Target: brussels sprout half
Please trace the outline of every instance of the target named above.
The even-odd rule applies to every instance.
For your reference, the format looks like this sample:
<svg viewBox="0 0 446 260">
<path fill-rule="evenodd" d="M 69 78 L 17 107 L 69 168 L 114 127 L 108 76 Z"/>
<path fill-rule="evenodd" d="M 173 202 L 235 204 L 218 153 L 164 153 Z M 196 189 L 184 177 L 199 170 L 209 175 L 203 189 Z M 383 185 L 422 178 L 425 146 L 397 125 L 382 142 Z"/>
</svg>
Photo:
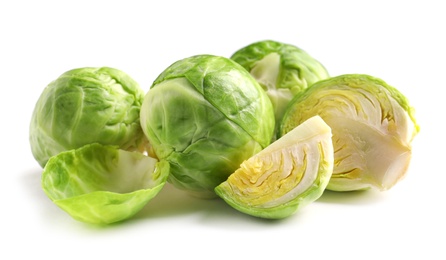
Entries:
<svg viewBox="0 0 446 260">
<path fill-rule="evenodd" d="M 142 149 L 145 139 L 139 120 L 139 112 L 144 96 L 144 92 L 135 81 L 122 71 L 112 68 L 105 67 L 101 68 L 87 68 L 74 69 L 66 72 L 46 87 L 37 102 L 32 115 L 29 134 L 31 149 L 34 157 L 43 168 L 49 158 L 58 154 L 63 151 L 74 149 L 96 142 L 106 145 L 118 145 L 121 149 L 130 150 Z"/>
<path fill-rule="evenodd" d="M 141 110 L 141 122 L 143 130 L 158 158 L 168 160 L 171 165 L 171 173 L 169 179 L 176 187 L 194 192 L 199 196 L 215 196 L 213 189 L 227 178 L 242 162 L 265 147 L 271 142 L 275 122 L 271 103 L 264 91 L 245 69 L 235 62 L 227 58 L 210 55 L 197 55 L 177 61 L 160 74 L 146 95 Z"/>
<path fill-rule="evenodd" d="M 329 181 L 333 168 L 333 149 L 331 129 L 320 117 L 316 116 L 309 119 L 289 132 L 257 154 L 242 163 L 239 169 L 234 172 L 227 180 L 215 188 L 216 193 L 235 209 L 250 215 L 263 218 L 276 219 L 288 217 L 303 207 L 316 200 L 321 196 Z"/>
<path fill-rule="evenodd" d="M 320 80 L 328 78 L 328 72 L 322 64 L 303 50 L 293 45 L 270 40 L 266 40 L 253 43 L 235 52 L 230 58 L 235 61 L 247 69 L 260 85 L 264 88 L 273 104 L 276 121 L 276 128 L 278 127 L 288 104 L 295 95 L 312 84 Z"/>
<path fill-rule="evenodd" d="M 41 180 L 43 189 L 47 196 L 58 206 L 69 214 L 75 219 L 84 222 L 96 224 L 108 224 L 128 219 L 141 209 L 159 192 L 166 182 L 169 172 L 169 164 L 165 161 L 160 161 L 136 152 L 130 152 L 118 149 L 114 147 L 97 144 L 90 144 L 75 150 L 66 151 L 50 158 L 44 169 Z"/>
<path fill-rule="evenodd" d="M 411 143 L 419 128 L 414 117 L 414 110 L 409 104 L 407 99 L 396 89 L 388 85 L 382 80 L 368 75 L 356 74 L 348 74 L 335 77 L 318 82 L 295 97 L 292 101 L 284 117 L 281 125 L 280 134 L 285 134 L 312 116 L 319 115 L 332 128 L 335 164 L 334 171 L 327 189 L 338 191 L 345 191 L 375 188 L 379 190 L 386 190 L 394 186 L 406 173 L 411 157 Z"/>
</svg>

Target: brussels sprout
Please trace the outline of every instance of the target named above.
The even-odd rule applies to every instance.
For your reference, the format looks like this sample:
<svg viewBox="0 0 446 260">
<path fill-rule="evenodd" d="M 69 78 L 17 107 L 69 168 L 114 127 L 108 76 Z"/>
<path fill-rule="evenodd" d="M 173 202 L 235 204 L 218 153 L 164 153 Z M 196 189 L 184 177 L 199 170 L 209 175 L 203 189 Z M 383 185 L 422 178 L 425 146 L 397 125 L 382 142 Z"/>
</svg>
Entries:
<svg viewBox="0 0 446 260">
<path fill-rule="evenodd" d="M 41 180 L 43 189 L 48 197 L 58 206 L 69 214 L 75 219 L 84 222 L 96 224 L 108 224 L 128 219 L 141 209 L 161 190 L 167 179 L 169 171 L 169 164 L 165 161 L 160 161 L 136 152 L 125 151 L 112 146 L 106 146 L 95 143 L 84 146 L 75 150 L 66 151 L 50 158 L 44 169 Z"/>
<path fill-rule="evenodd" d="M 289 101 L 298 93 L 312 84 L 323 79 L 328 78 L 328 73 L 324 66 L 303 50 L 293 45 L 283 43 L 269 40 L 265 40 L 251 44 L 239 50 L 230 57 L 247 69 L 266 91 L 273 104 L 276 121 L 276 128 L 279 125 Z"/>
<path fill-rule="evenodd" d="M 172 166 L 169 181 L 179 188 L 188 190 L 200 196 L 215 196 L 213 189 L 227 178 L 242 162 L 268 145 L 271 141 L 274 128 L 274 117 L 271 103 L 264 91 L 245 69 L 230 59 L 211 55 L 197 55 L 175 62 L 159 75 L 145 96 L 141 111 L 141 123 L 144 131 L 158 158 L 168 160 Z"/>
<path fill-rule="evenodd" d="M 102 67 L 104 68 L 80 68 L 67 71 L 46 87 L 36 103 L 31 119 L 30 130 L 30 142 L 33 155 L 43 168 L 49 158 L 63 151 L 79 148 L 84 145 L 96 142 L 107 145 L 116 145 L 125 150 L 132 150 L 139 149 L 143 145 L 145 138 L 139 122 L 139 112 L 144 96 L 144 92 L 132 78 L 123 72 L 112 68 Z"/>
<path fill-rule="evenodd" d="M 405 174 L 411 158 L 411 143 L 419 128 L 414 117 L 414 110 L 409 104 L 407 99 L 396 89 L 388 85 L 382 80 L 368 75 L 351 74 L 349 75 L 342 75 L 318 82 L 296 96 L 292 101 L 284 117 L 281 125 L 280 134 L 285 134 L 307 119 L 315 115 L 321 116 L 328 125 L 332 128 L 335 164 L 334 171 L 327 189 L 338 191 L 345 191 L 375 188 L 379 190 L 387 190 L 396 184 Z"/>
<path fill-rule="evenodd" d="M 253 216 L 273 219 L 284 218 L 293 214 L 299 209 L 318 199 L 322 194 L 328 183 L 333 169 L 333 149 L 331 129 L 320 117 L 316 116 L 309 119 L 289 132 L 257 154 L 242 163 L 239 169 L 224 182 L 215 188 L 216 193 L 230 205 L 240 211 Z"/>
</svg>

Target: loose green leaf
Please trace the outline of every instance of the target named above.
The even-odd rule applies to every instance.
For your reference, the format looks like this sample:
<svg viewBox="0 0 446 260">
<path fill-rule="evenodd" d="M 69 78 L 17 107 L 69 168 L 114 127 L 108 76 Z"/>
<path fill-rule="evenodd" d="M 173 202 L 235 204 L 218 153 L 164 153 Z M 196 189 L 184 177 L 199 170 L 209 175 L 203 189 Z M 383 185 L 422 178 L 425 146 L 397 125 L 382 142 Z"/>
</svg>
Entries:
<svg viewBox="0 0 446 260">
<path fill-rule="evenodd" d="M 69 214 L 75 219 L 84 222 L 96 224 L 108 224 L 125 220 L 131 217 L 141 209 L 161 190 L 167 179 L 169 172 L 169 166 L 168 162 L 155 159 L 136 152 L 130 152 L 118 149 L 116 147 L 93 144 L 74 150 L 63 152 L 51 158 L 45 166 L 42 176 L 42 187 L 48 197 L 58 206 Z"/>
</svg>

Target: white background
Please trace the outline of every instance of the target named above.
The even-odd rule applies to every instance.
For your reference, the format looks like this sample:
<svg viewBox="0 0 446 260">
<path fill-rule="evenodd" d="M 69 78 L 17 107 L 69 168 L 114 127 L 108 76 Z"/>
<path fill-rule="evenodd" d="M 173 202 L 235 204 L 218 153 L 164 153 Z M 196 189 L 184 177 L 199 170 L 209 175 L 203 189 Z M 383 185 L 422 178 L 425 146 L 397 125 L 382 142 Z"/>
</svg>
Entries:
<svg viewBox="0 0 446 260">
<path fill-rule="evenodd" d="M 0 6 L 0 71 L 1 155 L 0 252 L 0 259 L 189 259 L 405 259 L 446 259 L 445 171 L 445 92 L 446 28 L 445 9 L 440 1 L 241 1 L 143 1 L 1 1 Z M 269 39 L 293 44 L 304 49 L 324 64 L 332 76 L 347 73 L 365 73 L 381 78 L 404 93 L 415 107 L 421 130 L 414 143 L 412 163 L 406 178 L 388 192 L 326 193 L 317 201 L 291 217 L 281 221 L 265 221 L 241 214 L 218 200 L 196 200 L 168 186 L 130 221 L 106 227 L 98 227 L 75 221 L 47 198 L 40 187 L 41 170 L 32 157 L 28 140 L 28 128 L 34 104 L 47 84 L 69 69 L 88 66 L 111 66 L 127 72 L 147 91 L 157 75 L 174 61 L 196 54 L 209 54 L 229 56 L 236 50 L 255 41 Z"/>
</svg>

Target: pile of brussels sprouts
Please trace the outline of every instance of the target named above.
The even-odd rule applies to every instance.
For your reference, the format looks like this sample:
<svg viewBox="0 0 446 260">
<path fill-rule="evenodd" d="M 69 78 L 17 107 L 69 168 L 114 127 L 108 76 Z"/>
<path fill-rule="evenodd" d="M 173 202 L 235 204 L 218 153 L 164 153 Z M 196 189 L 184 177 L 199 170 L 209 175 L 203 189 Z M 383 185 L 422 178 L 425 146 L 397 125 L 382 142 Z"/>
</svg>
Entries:
<svg viewBox="0 0 446 260">
<path fill-rule="evenodd" d="M 46 195 L 58 206 L 79 221 L 97 224 L 109 224 L 130 218 L 155 197 L 167 182 L 200 198 L 221 198 L 237 210 L 256 217 L 275 219 L 291 216 L 300 208 L 318 199 L 324 190 L 347 191 L 370 189 L 387 190 L 394 186 L 406 173 L 411 157 L 411 144 L 419 129 L 414 117 L 414 110 L 400 92 L 380 79 L 365 74 L 350 74 L 330 77 L 325 67 L 305 51 L 293 45 L 267 40 L 251 44 L 237 51 L 230 58 L 212 55 L 198 55 L 178 60 L 160 73 L 146 94 L 128 74 L 113 68 L 77 68 L 64 73 L 46 87 L 35 105 L 30 124 L 30 143 L 33 156 L 43 169 L 41 183 Z"/>
</svg>

